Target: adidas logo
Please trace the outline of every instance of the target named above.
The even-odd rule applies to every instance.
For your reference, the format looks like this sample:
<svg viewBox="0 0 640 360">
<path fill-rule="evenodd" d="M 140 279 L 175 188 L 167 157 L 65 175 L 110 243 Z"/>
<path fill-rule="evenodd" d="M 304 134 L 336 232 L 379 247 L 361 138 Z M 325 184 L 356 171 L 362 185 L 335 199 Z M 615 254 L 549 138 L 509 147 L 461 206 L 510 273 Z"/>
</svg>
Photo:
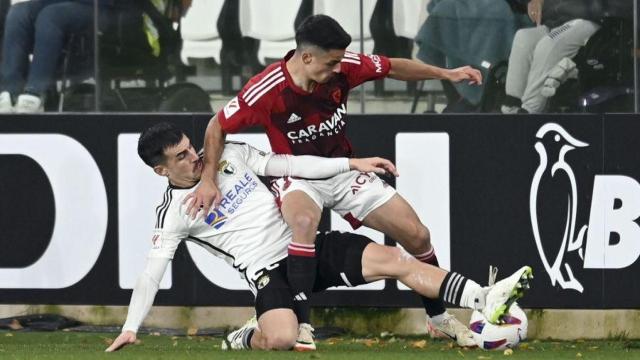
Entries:
<svg viewBox="0 0 640 360">
<path fill-rule="evenodd" d="M 302 120 L 302 117 L 294 113 L 292 113 L 287 122 L 287 124 L 289 124 Z"/>
<path fill-rule="evenodd" d="M 304 292 L 299 292 L 294 298 L 295 301 L 306 301 L 307 299 L 306 294 L 305 296 Z"/>
</svg>

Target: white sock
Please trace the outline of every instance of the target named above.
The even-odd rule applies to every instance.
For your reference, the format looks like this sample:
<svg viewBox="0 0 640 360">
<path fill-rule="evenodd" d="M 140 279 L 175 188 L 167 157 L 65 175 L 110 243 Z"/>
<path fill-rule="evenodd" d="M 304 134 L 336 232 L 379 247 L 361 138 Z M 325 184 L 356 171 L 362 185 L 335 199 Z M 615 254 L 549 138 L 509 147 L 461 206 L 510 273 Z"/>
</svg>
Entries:
<svg viewBox="0 0 640 360">
<path fill-rule="evenodd" d="M 468 279 L 463 290 L 460 302 L 458 305 L 476 310 L 480 310 L 484 308 L 485 304 L 486 290 L 474 281 Z"/>
<path fill-rule="evenodd" d="M 458 273 L 450 272 L 444 279 L 440 289 L 440 298 L 447 302 L 464 307 L 478 310 L 484 308 L 485 297 L 486 293 L 481 286 L 474 281 L 466 278 Z"/>
</svg>

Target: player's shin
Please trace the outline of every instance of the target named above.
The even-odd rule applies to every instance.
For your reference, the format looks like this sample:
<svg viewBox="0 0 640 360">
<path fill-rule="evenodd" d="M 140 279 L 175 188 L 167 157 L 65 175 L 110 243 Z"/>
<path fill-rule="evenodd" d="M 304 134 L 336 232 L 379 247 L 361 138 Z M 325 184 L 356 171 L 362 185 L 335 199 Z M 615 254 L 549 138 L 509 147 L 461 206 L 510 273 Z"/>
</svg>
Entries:
<svg viewBox="0 0 640 360">
<path fill-rule="evenodd" d="M 442 316 L 446 311 L 443 301 L 440 299 L 432 299 L 422 296 L 421 295 L 421 299 L 424 306 L 426 312 L 432 320 L 439 321 L 438 317 Z M 433 246 L 430 250 L 422 254 L 413 255 L 414 257 L 420 261 L 437 267 L 439 266 L 437 258 L 434 251 Z"/>
<path fill-rule="evenodd" d="M 292 242 L 288 248 L 287 271 L 288 280 L 292 291 L 294 303 L 294 311 L 298 319 L 298 323 L 310 323 L 310 311 L 309 298 L 311 295 L 316 275 L 317 260 L 315 254 L 315 244 L 302 244 Z"/>
</svg>

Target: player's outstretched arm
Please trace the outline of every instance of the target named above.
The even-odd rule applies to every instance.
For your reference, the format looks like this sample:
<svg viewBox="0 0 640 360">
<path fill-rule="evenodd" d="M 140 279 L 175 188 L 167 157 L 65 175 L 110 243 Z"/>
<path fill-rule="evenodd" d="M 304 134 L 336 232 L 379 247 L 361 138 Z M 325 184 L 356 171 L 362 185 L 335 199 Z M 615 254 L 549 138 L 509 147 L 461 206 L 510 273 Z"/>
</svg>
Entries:
<svg viewBox="0 0 640 360">
<path fill-rule="evenodd" d="M 104 352 L 112 352 L 117 351 L 129 344 L 135 343 L 137 337 L 135 332 L 131 331 L 123 331 Z"/>
<path fill-rule="evenodd" d="M 171 259 L 165 258 L 152 257 L 147 259 L 145 269 L 139 277 L 133 290 L 127 316 L 127 319 L 123 327 L 123 331 L 105 351 L 110 352 L 116 351 L 136 341 L 136 333 L 143 320 L 150 310 L 158 290 L 160 281 Z"/>
<path fill-rule="evenodd" d="M 273 155 L 268 161 L 265 167 L 264 171 L 255 170 L 259 175 L 272 176 L 294 176 L 312 179 L 318 179 L 330 177 L 352 170 L 356 170 L 364 172 L 374 172 L 380 174 L 384 174 L 388 172 L 398 177 L 396 168 L 389 160 L 376 157 L 359 159 L 337 158 L 328 158 L 306 155 L 301 156 L 283 155 Z"/>
<path fill-rule="evenodd" d="M 186 212 L 194 220 L 201 209 L 206 210 L 202 213 L 208 213 L 209 208 L 218 206 L 222 198 L 220 191 L 217 186 L 217 165 L 224 149 L 225 134 L 217 118 L 216 114 L 209 122 L 205 133 L 204 150 L 204 165 L 200 183 L 196 189 L 190 194 L 186 196 L 183 203 L 187 204 L 189 202 Z"/>
<path fill-rule="evenodd" d="M 399 58 L 389 58 L 391 67 L 387 76 L 394 79 L 408 81 L 415 81 L 433 79 L 448 80 L 454 82 L 458 82 L 467 80 L 471 84 L 482 84 L 482 75 L 480 71 L 469 66 L 465 66 L 454 69 L 445 69 L 420 62 L 415 60 Z"/>
</svg>

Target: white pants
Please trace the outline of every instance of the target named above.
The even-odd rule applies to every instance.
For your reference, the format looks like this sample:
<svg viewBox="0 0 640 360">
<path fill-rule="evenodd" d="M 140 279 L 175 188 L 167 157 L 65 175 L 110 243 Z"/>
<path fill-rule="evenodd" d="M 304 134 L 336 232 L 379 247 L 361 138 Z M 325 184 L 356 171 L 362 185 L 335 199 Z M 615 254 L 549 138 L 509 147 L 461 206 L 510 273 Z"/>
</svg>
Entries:
<svg viewBox="0 0 640 360">
<path fill-rule="evenodd" d="M 519 30 L 515 35 L 510 56 L 506 82 L 506 94 L 521 99 L 523 108 L 531 113 L 538 113 L 544 111 L 548 99 L 541 94 L 542 87 L 549 72 L 564 57 L 573 58 L 578 52 L 581 47 L 585 45 L 590 38 L 601 26 L 588 20 L 576 19 L 550 30 L 545 26 L 541 26 Z"/>
</svg>

